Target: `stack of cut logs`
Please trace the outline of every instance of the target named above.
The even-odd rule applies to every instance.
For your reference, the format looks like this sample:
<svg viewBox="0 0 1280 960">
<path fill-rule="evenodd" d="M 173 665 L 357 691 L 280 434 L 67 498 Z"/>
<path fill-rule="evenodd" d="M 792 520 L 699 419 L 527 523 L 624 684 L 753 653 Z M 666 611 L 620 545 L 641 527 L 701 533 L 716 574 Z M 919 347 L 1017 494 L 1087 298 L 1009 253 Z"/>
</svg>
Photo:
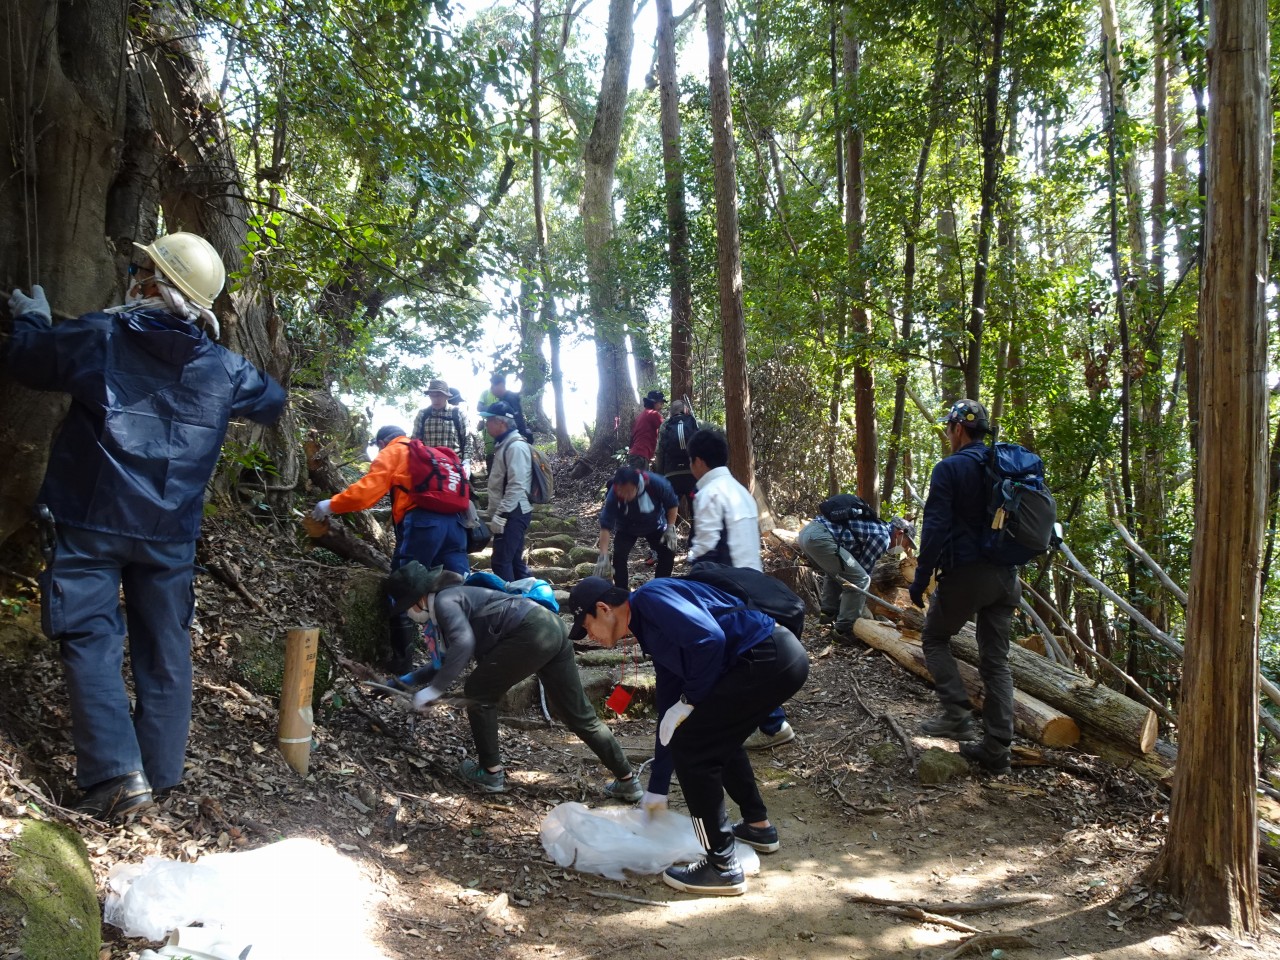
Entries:
<svg viewBox="0 0 1280 960">
<path fill-rule="evenodd" d="M 1015 730 L 1019 735 L 1050 748 L 1074 747 L 1158 780 L 1167 780 L 1171 773 L 1173 750 L 1168 744 L 1157 740 L 1157 717 L 1151 709 L 1104 685 L 1044 658 L 1040 637 L 1015 640 L 1009 659 L 1015 687 Z M 867 611 L 890 620 L 858 619 L 854 633 L 862 642 L 882 652 L 909 671 L 931 682 L 920 643 L 920 617 L 907 592 L 917 569 L 917 561 L 900 550 L 887 551 L 872 572 L 870 592 L 905 612 L 906 616 L 869 600 Z M 814 598 L 814 589 L 801 590 L 814 582 L 790 531 L 775 528 L 770 543 L 790 560 L 771 572 L 800 592 Z M 959 662 L 962 678 L 975 705 L 981 706 L 983 689 L 978 671 L 979 655 L 972 625 L 967 625 L 952 639 L 951 648 Z"/>
</svg>

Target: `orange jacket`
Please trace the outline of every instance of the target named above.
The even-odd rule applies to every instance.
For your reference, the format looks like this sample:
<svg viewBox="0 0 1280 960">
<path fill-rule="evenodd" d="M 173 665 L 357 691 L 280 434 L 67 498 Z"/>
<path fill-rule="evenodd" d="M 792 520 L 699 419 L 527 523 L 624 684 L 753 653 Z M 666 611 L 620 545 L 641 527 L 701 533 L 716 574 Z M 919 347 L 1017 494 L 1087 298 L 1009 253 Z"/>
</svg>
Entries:
<svg viewBox="0 0 1280 960">
<path fill-rule="evenodd" d="M 349 513 L 370 508 L 390 491 L 392 495 L 392 511 L 393 521 L 398 524 L 409 510 L 414 509 L 414 503 L 407 492 L 411 484 L 409 469 L 409 438 L 402 436 L 395 439 L 380 451 L 365 476 L 350 485 L 331 499 L 330 506 L 334 513 Z"/>
</svg>

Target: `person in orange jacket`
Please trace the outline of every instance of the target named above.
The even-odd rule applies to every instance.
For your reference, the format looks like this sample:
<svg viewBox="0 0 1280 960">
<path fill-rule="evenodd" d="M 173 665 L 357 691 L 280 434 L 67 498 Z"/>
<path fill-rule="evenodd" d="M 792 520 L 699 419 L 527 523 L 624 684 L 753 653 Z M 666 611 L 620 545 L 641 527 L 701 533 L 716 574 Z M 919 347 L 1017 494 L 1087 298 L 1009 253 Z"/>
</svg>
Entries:
<svg viewBox="0 0 1280 960">
<path fill-rule="evenodd" d="M 409 439 L 401 427 L 384 425 L 377 433 L 374 442 L 380 449 L 366 474 L 330 499 L 318 502 L 312 516 L 321 521 L 333 514 L 349 513 L 370 508 L 389 493 L 392 499 L 395 546 L 392 562 L 393 571 L 415 560 L 429 568 L 440 566 L 463 575 L 468 574 L 466 513 L 440 513 L 417 505 L 410 495 Z M 407 616 L 392 616 L 391 621 L 391 657 L 388 666 L 398 674 L 412 670 L 413 648 L 422 631 Z"/>
</svg>

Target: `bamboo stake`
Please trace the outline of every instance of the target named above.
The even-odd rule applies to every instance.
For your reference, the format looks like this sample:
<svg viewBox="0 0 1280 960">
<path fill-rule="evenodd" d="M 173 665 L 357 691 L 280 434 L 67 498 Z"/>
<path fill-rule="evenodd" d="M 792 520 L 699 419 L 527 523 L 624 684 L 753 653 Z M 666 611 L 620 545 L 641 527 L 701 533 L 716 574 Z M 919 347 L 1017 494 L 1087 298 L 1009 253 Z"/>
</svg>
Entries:
<svg viewBox="0 0 1280 960">
<path fill-rule="evenodd" d="M 277 744 L 287 763 L 301 775 L 306 776 L 308 771 L 313 722 L 312 695 L 319 637 L 319 628 L 297 627 L 287 631 L 284 673 L 280 703 Z"/>
</svg>

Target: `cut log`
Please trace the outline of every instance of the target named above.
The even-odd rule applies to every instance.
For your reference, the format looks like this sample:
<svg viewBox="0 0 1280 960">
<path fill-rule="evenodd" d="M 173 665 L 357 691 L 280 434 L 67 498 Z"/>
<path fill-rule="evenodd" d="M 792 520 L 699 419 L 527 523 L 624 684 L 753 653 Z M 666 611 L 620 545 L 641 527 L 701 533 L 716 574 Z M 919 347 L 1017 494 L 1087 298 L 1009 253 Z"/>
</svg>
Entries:
<svg viewBox="0 0 1280 960">
<path fill-rule="evenodd" d="M 917 560 L 900 550 L 888 550 L 877 562 L 871 574 L 872 591 L 879 593 L 881 588 L 887 590 L 895 588 L 907 589 L 913 581 L 918 564 Z M 893 599 L 888 594 L 881 594 L 887 599 Z"/>
<path fill-rule="evenodd" d="M 378 549 L 357 537 L 340 522 L 316 521 L 308 516 L 303 518 L 303 525 L 315 546 L 321 546 L 344 558 L 356 561 L 379 571 L 390 572 L 390 560 Z"/>
<path fill-rule="evenodd" d="M 1128 697 L 1017 645 L 1010 644 L 1010 661 L 1015 687 L 1066 713 L 1102 737 L 1146 754 L 1151 752 L 1156 743 L 1158 725 L 1155 712 Z M 951 640 L 951 648 L 957 658 L 976 665 L 979 661 L 977 644 L 972 626 L 966 626 Z"/>
<path fill-rule="evenodd" d="M 314 434 L 303 444 L 310 483 L 323 495 L 319 499 L 329 497 L 345 488 L 347 484 L 338 467 L 329 460 L 328 450 Z M 385 541 L 384 530 L 369 510 L 343 515 L 360 538 L 382 549 Z"/>
<path fill-rule="evenodd" d="M 1080 729 L 1075 720 L 1023 691 L 1014 689 L 1014 719 L 1016 733 L 1049 747 L 1060 748 L 1074 746 L 1080 738 Z M 912 673 L 932 681 L 920 645 L 904 639 L 899 631 L 887 624 L 861 619 L 855 623 L 855 635 L 870 646 L 883 652 Z M 983 684 L 976 668 L 964 662 L 959 662 L 960 676 L 975 705 L 982 706 Z"/>
<path fill-rule="evenodd" d="M 1081 752 L 1095 756 L 1117 767 L 1130 770 L 1149 780 L 1159 783 L 1166 790 L 1171 789 L 1172 779 L 1177 753 L 1176 747 L 1165 741 L 1157 741 L 1151 752 L 1141 753 L 1086 730 L 1075 748 Z"/>
</svg>

